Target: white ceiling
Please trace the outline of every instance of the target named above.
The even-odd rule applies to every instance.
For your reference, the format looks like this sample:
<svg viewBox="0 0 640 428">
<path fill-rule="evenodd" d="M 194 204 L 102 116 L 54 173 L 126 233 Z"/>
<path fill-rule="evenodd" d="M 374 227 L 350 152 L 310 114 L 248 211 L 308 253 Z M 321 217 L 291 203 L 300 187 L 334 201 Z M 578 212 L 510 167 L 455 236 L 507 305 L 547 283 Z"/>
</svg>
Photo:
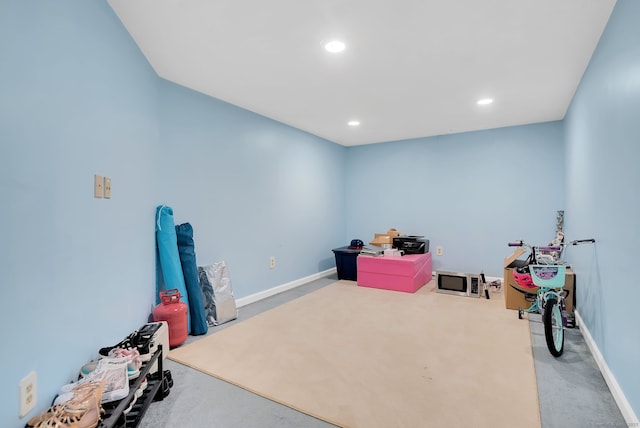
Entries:
<svg viewBox="0 0 640 428">
<path fill-rule="evenodd" d="M 350 146 L 540 122 L 562 119 L 615 4 L 613 0 L 107 0 L 160 77 L 346 146 Z M 323 49 L 323 43 L 336 37 L 348 45 L 341 54 L 330 54 Z M 483 108 L 476 105 L 477 98 L 493 97 L 494 103 Z M 356 129 L 346 124 L 352 118 L 362 122 Z"/>
</svg>

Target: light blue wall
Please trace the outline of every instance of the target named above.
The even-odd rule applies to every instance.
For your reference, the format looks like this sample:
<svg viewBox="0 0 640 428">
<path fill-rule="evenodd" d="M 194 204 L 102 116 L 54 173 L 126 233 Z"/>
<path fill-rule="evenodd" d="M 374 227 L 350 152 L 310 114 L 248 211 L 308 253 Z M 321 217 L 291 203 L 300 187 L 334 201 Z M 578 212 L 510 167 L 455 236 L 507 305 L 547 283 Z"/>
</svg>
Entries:
<svg viewBox="0 0 640 428">
<path fill-rule="evenodd" d="M 159 179 L 162 186 L 163 203 L 173 207 L 175 223 L 189 222 L 193 225 L 198 265 L 203 265 L 222 260 L 227 260 L 235 295 L 242 297 L 334 267 L 335 263 L 331 249 L 344 244 L 344 147 L 338 145 L 171 83 L 164 82 L 160 85 L 161 163 L 164 172 Z M 276 259 L 276 269 L 269 269 L 269 259 L 273 255 Z"/>
<path fill-rule="evenodd" d="M 31 1 L 13 0 L 0 3 L 0 197 L 3 203 L 0 212 L 0 275 L 2 307 L 0 321 L 3 330 L 0 360 L 3 372 L 0 390 L 0 427 L 24 426 L 18 419 L 18 381 L 33 369 L 38 375 L 38 408 L 47 408 L 60 385 L 76 376 L 79 367 L 93 357 L 100 346 L 122 338 L 122 334 L 144 323 L 153 296 L 154 274 L 154 148 L 158 139 L 156 111 L 157 101 L 157 78 L 106 2 L 82 1 Z M 109 175 L 113 181 L 113 199 L 93 199 L 93 174 Z"/>
<path fill-rule="evenodd" d="M 576 272 L 578 281 L 577 294 L 579 312 L 608 365 L 635 411 L 640 416 L 640 322 L 636 314 L 638 288 L 635 266 L 640 235 L 640 199 L 638 191 L 640 184 L 640 68 L 640 2 L 633 0 L 619 0 L 579 87 L 566 119 L 566 136 L 567 202 L 566 223 L 569 236 L 584 238 L 594 237 L 597 241 L 595 246 L 574 247 L 568 254 Z"/>
<path fill-rule="evenodd" d="M 18 382 L 33 369 L 38 374 L 38 410 L 46 409 L 62 384 L 76 377 L 80 366 L 97 355 L 97 348 L 115 343 L 146 321 L 155 300 L 154 213 L 160 202 L 174 207 L 176 222 L 193 222 L 199 264 L 227 259 L 237 298 L 334 267 L 332 249 L 344 241 L 344 154 L 345 148 L 159 79 L 106 2 L 68 0 L 52 2 L 13 0 L 0 2 L 0 197 L 3 203 L 0 212 L 0 274 L 3 304 L 0 321 L 4 331 L 0 357 L 4 374 L 0 387 L 0 427 L 21 427 L 25 421 L 18 418 Z M 113 199 L 93 199 L 93 174 L 112 177 Z M 277 267 L 271 271 L 267 260 L 276 255 Z"/>
<path fill-rule="evenodd" d="M 510 241 L 521 239 L 536 245 L 545 244 L 555 237 L 556 210 L 564 210 L 564 159 L 563 126 L 560 121 L 526 126 L 513 127 L 349 148 L 347 155 L 347 236 L 370 242 L 375 233 L 385 232 L 393 227 L 406 234 L 423 235 L 430 240 L 433 269 L 479 273 L 483 270 L 487 275 L 502 277 L 503 259 L 512 252 L 506 245 Z M 443 246 L 443 256 L 435 255 L 436 246 Z"/>
</svg>

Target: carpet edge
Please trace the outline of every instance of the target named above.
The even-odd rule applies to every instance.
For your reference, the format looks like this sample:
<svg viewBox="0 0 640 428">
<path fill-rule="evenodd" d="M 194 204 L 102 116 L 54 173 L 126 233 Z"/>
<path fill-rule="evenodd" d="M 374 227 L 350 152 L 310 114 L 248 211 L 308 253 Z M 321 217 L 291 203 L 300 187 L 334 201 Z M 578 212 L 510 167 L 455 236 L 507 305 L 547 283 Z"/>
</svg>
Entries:
<svg viewBox="0 0 640 428">
<path fill-rule="evenodd" d="M 219 380 L 227 383 L 271 401 L 289 408 L 299 412 L 342 428 L 347 428 L 338 422 L 311 412 L 302 409 L 295 406 L 276 399 L 266 394 L 260 392 L 249 387 L 245 386 L 219 375 L 213 373 L 205 369 L 194 367 L 196 366 L 190 364 L 175 357 L 167 356 L 167 358 L 173 361 Z"/>
<path fill-rule="evenodd" d="M 538 383 L 538 378 L 535 361 L 533 346 L 533 340 L 531 327 L 530 320 L 527 324 L 527 328 L 529 332 L 529 337 L 531 349 L 531 364 L 533 368 L 534 380 L 534 384 L 536 391 L 535 395 L 536 399 L 536 404 L 538 419 L 538 426 L 542 427 L 542 416 L 540 412 L 540 401 Z"/>
</svg>

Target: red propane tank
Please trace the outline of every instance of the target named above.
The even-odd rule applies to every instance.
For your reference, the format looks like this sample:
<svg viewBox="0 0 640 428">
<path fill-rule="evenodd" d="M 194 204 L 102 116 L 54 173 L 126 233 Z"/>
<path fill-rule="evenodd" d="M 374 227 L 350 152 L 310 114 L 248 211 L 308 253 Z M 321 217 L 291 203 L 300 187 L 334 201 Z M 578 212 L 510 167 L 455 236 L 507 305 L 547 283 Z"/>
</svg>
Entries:
<svg viewBox="0 0 640 428">
<path fill-rule="evenodd" d="M 169 346 L 172 348 L 181 345 L 187 339 L 188 333 L 188 320 L 187 322 L 188 311 L 187 304 L 180 301 L 181 295 L 178 289 L 169 289 L 171 290 L 160 291 L 159 295 L 162 302 L 156 306 L 153 312 L 153 316 L 154 322 L 166 321 L 168 325 Z"/>
</svg>

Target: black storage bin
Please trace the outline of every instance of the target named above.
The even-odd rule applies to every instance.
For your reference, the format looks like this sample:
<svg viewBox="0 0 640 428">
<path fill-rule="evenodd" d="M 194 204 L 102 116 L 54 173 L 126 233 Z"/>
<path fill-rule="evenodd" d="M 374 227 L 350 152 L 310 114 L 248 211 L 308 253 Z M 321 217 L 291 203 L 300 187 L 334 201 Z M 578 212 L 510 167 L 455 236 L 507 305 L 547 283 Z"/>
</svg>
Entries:
<svg viewBox="0 0 640 428">
<path fill-rule="evenodd" d="M 357 281 L 357 258 L 361 250 L 359 249 L 350 249 L 348 245 L 344 247 L 336 248 L 332 250 L 335 255 L 338 279 Z"/>
</svg>

